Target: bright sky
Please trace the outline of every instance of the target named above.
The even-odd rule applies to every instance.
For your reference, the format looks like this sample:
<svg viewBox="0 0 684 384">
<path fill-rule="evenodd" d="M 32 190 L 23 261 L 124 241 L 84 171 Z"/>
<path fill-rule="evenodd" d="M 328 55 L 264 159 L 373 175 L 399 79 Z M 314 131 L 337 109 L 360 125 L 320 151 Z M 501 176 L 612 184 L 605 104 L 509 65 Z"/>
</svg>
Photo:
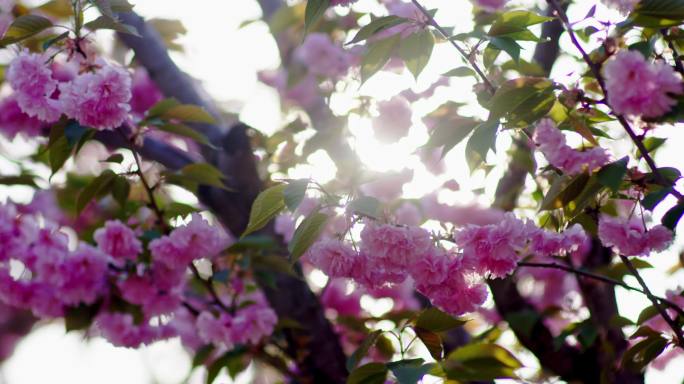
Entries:
<svg viewBox="0 0 684 384">
<path fill-rule="evenodd" d="M 147 17 L 176 18 L 181 20 L 189 31 L 182 40 L 187 53 L 174 55 L 179 65 L 203 82 L 208 92 L 231 111 L 239 112 L 242 120 L 265 132 L 274 132 L 281 124 L 278 96 L 272 90 L 256 81 L 256 71 L 277 67 L 279 62 L 275 45 L 265 24 L 256 22 L 238 30 L 241 22 L 259 17 L 260 11 L 255 0 L 132 0 L 138 12 Z M 118 384 L 179 383 L 185 379 L 190 367 L 188 358 L 177 341 L 164 342 L 139 350 L 116 348 L 101 340 L 84 341 L 77 333 L 65 334 L 62 323 L 52 323 L 39 328 L 19 344 L 15 354 L 2 369 L 0 383 L 17 384 L 51 383 L 55 384 L 106 383 Z M 362 94 L 385 99 L 411 86 L 420 91 L 437 79 L 438 75 L 463 64 L 452 47 L 442 44 L 437 47 L 430 63 L 417 84 L 409 74 L 381 74 L 372 79 L 360 89 L 353 89 L 333 101 L 333 108 L 347 109 L 353 94 Z M 428 135 L 417 118 L 410 135 L 396 144 L 382 146 L 372 137 L 368 121 L 356 119 L 351 121 L 350 128 L 358 139 L 358 150 L 363 161 L 378 171 L 396 170 L 417 164 L 417 158 L 411 155 L 416 147 L 424 143 Z M 469 190 L 484 187 L 490 196 L 502 171 L 496 168 L 487 179 L 480 172 L 471 177 L 464 164 L 462 148 L 447 156 L 448 177 L 458 180 L 464 191 L 447 197 L 464 203 L 475 197 Z M 469 0 L 424 0 L 427 8 L 439 8 L 438 21 L 464 32 L 471 25 Z M 417 115 L 430 111 L 443 100 L 472 101 L 472 79 L 454 79 L 449 89 L 439 89 L 437 100 L 417 103 L 415 107 Z M 684 168 L 684 162 L 674 142 L 681 143 L 684 138 L 680 127 L 663 129 L 663 135 L 672 138 L 657 159 L 660 164 Z M 407 196 L 416 197 L 437 188 L 446 179 L 417 171 L 415 180 L 405 190 Z M 310 160 L 316 162 L 317 167 L 305 166 L 297 170 L 296 175 L 325 181 L 331 176 L 323 155 L 316 154 Z M 647 302 L 643 297 L 619 291 L 623 315 L 634 319 Z M 664 281 L 660 273 L 646 271 L 644 276 L 656 293 L 661 294 L 668 288 L 684 283 L 684 273 L 680 273 L 671 281 Z M 661 271 L 673 265 L 684 241 L 680 238 L 670 252 L 651 257 L 650 261 Z M 682 369 L 665 372 L 649 372 L 649 381 L 656 383 L 680 383 L 684 377 Z M 505 164 L 509 138 L 501 135 L 496 156 L 489 159 L 490 163 Z M 575 68 L 570 60 L 562 58 L 554 74 L 561 79 Z M 570 13 L 571 20 L 583 17 L 594 1 L 583 2 Z M 8 195 L 16 199 L 21 192 L 15 189 L 0 189 L 0 201 Z M 604 19 L 613 18 L 617 15 L 599 7 L 597 16 Z M 201 383 L 204 377 L 197 372 L 190 378 L 189 383 Z M 464 110 L 472 114 L 483 113 L 477 106 Z M 370 7 L 371 0 L 359 0 L 359 7 Z M 528 57 L 532 52 L 529 48 L 523 55 Z M 241 381 L 248 382 L 246 375 Z"/>
</svg>

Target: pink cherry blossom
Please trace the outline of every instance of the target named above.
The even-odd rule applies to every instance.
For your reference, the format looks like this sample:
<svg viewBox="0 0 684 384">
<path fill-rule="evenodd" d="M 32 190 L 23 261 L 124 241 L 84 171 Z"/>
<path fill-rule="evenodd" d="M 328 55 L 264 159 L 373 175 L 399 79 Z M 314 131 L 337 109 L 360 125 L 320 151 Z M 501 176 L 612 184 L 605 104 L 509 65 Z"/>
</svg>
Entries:
<svg viewBox="0 0 684 384">
<path fill-rule="evenodd" d="M 618 114 L 649 117 L 658 117 L 669 111 L 676 102 L 669 94 L 680 94 L 684 91 L 681 79 L 670 66 L 662 62 L 649 63 L 642 54 L 636 51 L 622 50 L 616 54 L 614 58 L 607 62 L 603 68 L 608 96 L 608 102 Z"/>
<path fill-rule="evenodd" d="M 170 338 L 176 335 L 172 327 L 167 325 L 153 326 L 146 323 L 137 324 L 131 314 L 126 313 L 102 312 L 97 317 L 92 327 L 101 334 L 106 339 L 115 346 L 131 348 L 137 348 L 142 345 L 147 345 L 159 340 Z"/>
<path fill-rule="evenodd" d="M 230 331 L 232 324 L 232 316 L 226 313 L 222 313 L 217 317 L 210 312 L 204 311 L 197 316 L 196 325 L 199 337 L 206 343 L 209 343 L 222 346 L 228 349 L 232 349 L 234 346 L 234 341 Z"/>
<path fill-rule="evenodd" d="M 351 277 L 355 261 L 359 257 L 356 251 L 346 244 L 341 241 L 333 239 L 323 239 L 313 244 L 305 254 L 305 259 L 331 277 Z"/>
<path fill-rule="evenodd" d="M 224 231 L 219 227 L 211 225 L 197 213 L 192 213 L 190 222 L 187 225 L 179 227 L 173 230 L 170 235 L 154 240 L 150 243 L 149 248 L 152 254 L 153 258 L 172 269 L 184 269 L 193 260 L 205 257 L 213 257 L 227 247 L 230 241 Z"/>
<path fill-rule="evenodd" d="M 641 219 L 637 217 L 626 219 L 602 215 L 599 220 L 598 236 L 604 246 L 611 247 L 620 254 L 626 256 L 646 256 L 653 251 L 658 252 L 667 249 L 673 240 L 673 235 L 671 231 L 662 225 L 653 226 L 650 230 L 646 230 Z"/>
<path fill-rule="evenodd" d="M 28 138 L 34 137 L 40 135 L 45 123 L 35 117 L 31 117 L 20 108 L 15 95 L 11 95 L 0 101 L 0 133 L 10 141 L 18 134 Z"/>
<path fill-rule="evenodd" d="M 420 210 L 416 206 L 416 205 L 408 202 L 404 202 L 395 210 L 394 214 L 397 224 L 411 226 L 418 226 L 423 220 L 422 214 Z"/>
<path fill-rule="evenodd" d="M 66 304 L 71 305 L 77 305 L 81 303 L 90 304 L 94 303 L 99 297 L 105 293 L 108 287 L 106 277 L 108 266 L 108 256 L 97 249 L 82 243 L 76 251 L 71 254 L 60 264 L 59 273 L 59 283 L 57 287 L 60 299 Z"/>
<path fill-rule="evenodd" d="M 259 81 L 276 89 L 285 100 L 305 108 L 310 107 L 315 104 L 320 97 L 318 83 L 313 75 L 308 75 L 295 84 L 288 86 L 287 75 L 283 69 L 268 71 L 261 71 L 257 74 Z"/>
<path fill-rule="evenodd" d="M 296 222 L 292 214 L 281 214 L 276 217 L 274 221 L 274 229 L 276 233 L 282 236 L 284 241 L 287 243 L 291 242 L 293 236 L 296 229 Z"/>
<path fill-rule="evenodd" d="M 487 11 L 492 12 L 498 11 L 504 8 L 508 0 L 472 0 L 473 4 L 478 7 L 482 9 Z"/>
<path fill-rule="evenodd" d="M 302 45 L 297 48 L 295 52 L 295 56 L 301 63 L 305 65 L 310 73 L 316 75 L 334 79 L 345 75 L 351 64 L 351 59 L 348 53 L 339 45 L 333 42 L 328 34 L 315 32 L 307 34 Z"/>
<path fill-rule="evenodd" d="M 619 10 L 621 13 L 626 14 L 632 11 L 639 2 L 639 0 L 601 0 L 607 6 Z"/>
<path fill-rule="evenodd" d="M 142 251 L 142 244 L 137 238 L 134 231 L 118 220 L 106 222 L 104 227 L 96 230 L 93 237 L 100 249 L 114 258 L 118 260 L 135 260 Z"/>
<path fill-rule="evenodd" d="M 577 151 L 568 146 L 564 135 L 555 125 L 551 119 L 543 119 L 537 125 L 534 134 L 534 140 L 550 164 L 567 174 L 573 175 L 581 173 L 586 170 L 593 171 L 609 162 L 610 158 L 605 149 L 598 147 L 591 148 L 585 151 Z"/>
<path fill-rule="evenodd" d="M 369 258 L 374 266 L 373 271 L 384 272 L 396 275 L 395 284 L 403 281 L 407 272 L 407 268 L 429 252 L 433 246 L 430 234 L 424 229 L 417 227 L 406 227 L 368 222 L 360 234 L 361 242 L 360 251 Z"/>
<path fill-rule="evenodd" d="M 39 54 L 30 53 L 25 49 L 15 58 L 11 62 L 7 70 L 6 78 L 11 86 L 15 91 L 14 95 L 19 106 L 23 112 L 30 116 L 46 122 L 54 122 L 60 117 L 62 108 L 59 101 L 51 98 L 52 94 L 56 91 L 58 82 L 52 78 L 52 73 L 47 61 L 48 60 L 46 56 Z"/>
<path fill-rule="evenodd" d="M 363 311 L 360 302 L 362 294 L 361 290 L 355 289 L 348 294 L 348 285 L 346 279 L 332 279 L 326 286 L 321 296 L 321 302 L 326 308 L 334 310 L 338 315 L 345 316 L 359 316 Z"/>
<path fill-rule="evenodd" d="M 395 142 L 407 135 L 412 124 L 412 113 L 410 104 L 402 96 L 396 96 L 386 101 L 378 102 L 378 116 L 374 117 L 372 121 L 375 137 L 382 141 L 389 142 Z"/>
<path fill-rule="evenodd" d="M 443 283 L 448 278 L 449 266 L 452 258 L 445 250 L 435 247 L 419 259 L 414 262 L 410 268 L 411 275 L 418 286 L 438 285 Z"/>
<path fill-rule="evenodd" d="M 463 250 L 465 262 L 473 266 L 478 273 L 496 278 L 501 278 L 513 272 L 517 266 L 517 262 L 520 257 L 517 252 L 525 248 L 529 233 L 533 230 L 530 225 L 516 218 L 511 214 L 507 214 L 501 223 L 482 226 L 470 225 L 456 232 L 454 236 L 456 242 Z"/>
<path fill-rule="evenodd" d="M 76 119 L 80 124 L 100 130 L 109 130 L 119 127 L 127 118 L 131 108 L 129 103 L 131 99 L 131 77 L 125 69 L 111 65 L 105 65 L 95 72 L 89 72 L 80 75 L 72 81 L 60 85 L 60 100 L 64 108 L 64 112 L 68 117 Z"/>
<path fill-rule="evenodd" d="M 132 77 L 130 106 L 132 112 L 140 116 L 144 115 L 147 110 L 163 98 L 163 95 L 156 85 L 149 76 L 148 72 L 142 68 L 137 68 Z"/>
<path fill-rule="evenodd" d="M 261 339 L 272 334 L 278 319 L 276 314 L 271 308 L 265 305 L 261 305 L 257 303 L 247 306 L 236 312 L 235 316 L 232 320 L 232 328 L 231 330 L 232 336 L 236 343 L 245 344 L 249 343 L 253 345 L 258 343 Z"/>
</svg>

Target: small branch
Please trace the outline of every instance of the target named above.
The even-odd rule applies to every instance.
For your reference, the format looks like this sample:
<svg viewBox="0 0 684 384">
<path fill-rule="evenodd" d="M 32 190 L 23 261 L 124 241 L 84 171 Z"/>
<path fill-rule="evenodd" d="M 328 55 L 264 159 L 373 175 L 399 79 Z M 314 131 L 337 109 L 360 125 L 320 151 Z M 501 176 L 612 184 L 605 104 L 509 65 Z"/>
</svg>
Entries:
<svg viewBox="0 0 684 384">
<path fill-rule="evenodd" d="M 681 61 L 679 57 L 679 54 L 672 40 L 668 40 L 667 39 L 668 33 L 668 32 L 667 28 L 663 28 L 662 30 L 661 28 L 661 33 L 667 42 L 669 47 L 672 52 L 673 59 L 675 66 L 676 71 L 683 75 L 684 75 L 684 66 Z"/>
<path fill-rule="evenodd" d="M 475 71 L 482 80 L 490 94 L 494 94 L 497 88 L 492 84 L 484 73 L 465 50 L 452 40 L 446 30 L 437 23 L 432 15 L 416 0 L 411 0 L 412 2 L 418 9 L 430 22 L 430 24 L 434 26 L 446 40 L 450 42 L 452 46 L 454 46 L 464 59 Z"/>
<path fill-rule="evenodd" d="M 600 87 L 606 99 L 608 94 L 604 79 L 600 70 L 600 64 L 593 62 L 578 40 L 570 24 L 569 19 L 557 0 L 547 0 L 548 4 L 554 9 L 562 22 L 573 44 L 579 51 L 583 59 L 590 68 Z M 678 199 L 682 199 L 684 196 L 674 188 L 671 183 L 660 173 L 657 166 L 642 141 L 634 131 L 624 116 L 618 114 L 613 111 L 619 122 L 635 144 L 642 156 L 657 179 L 661 183 L 665 186 L 672 186 L 669 190 L 669 193 Z"/>
<path fill-rule="evenodd" d="M 661 316 L 673 330 L 678 340 L 677 341 L 680 347 L 684 348 L 684 335 L 681 328 L 676 321 L 672 319 L 664 308 L 658 303 L 659 298 L 653 295 L 643 279 L 638 272 L 630 260 L 626 256 L 620 255 L 620 258 L 630 272 L 636 279 L 646 295 L 658 311 Z"/>
<path fill-rule="evenodd" d="M 222 309 L 231 315 L 233 312 L 230 307 L 226 306 L 219 297 L 213 285 L 213 278 L 206 279 L 202 278 L 197 268 L 194 264 L 190 263 L 189 266 L 193 274 L 205 287 L 212 297 L 215 303 Z"/>
<path fill-rule="evenodd" d="M 516 264 L 520 267 L 547 268 L 561 270 L 573 273 L 577 275 L 589 278 L 606 283 L 622 287 L 628 290 L 638 292 L 655 299 L 659 301 L 678 312 L 678 314 L 684 318 L 684 310 L 675 303 L 665 298 L 649 294 L 646 290 L 631 286 L 619 280 L 613 279 L 609 277 L 584 270 L 574 268 L 570 266 L 554 263 L 522 262 Z"/>
</svg>

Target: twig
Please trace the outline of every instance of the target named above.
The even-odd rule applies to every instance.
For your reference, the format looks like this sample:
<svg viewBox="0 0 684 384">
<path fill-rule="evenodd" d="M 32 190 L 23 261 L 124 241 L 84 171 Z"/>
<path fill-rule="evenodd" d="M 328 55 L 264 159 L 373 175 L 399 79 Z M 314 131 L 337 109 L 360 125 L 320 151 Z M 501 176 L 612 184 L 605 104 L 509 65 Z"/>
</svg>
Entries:
<svg viewBox="0 0 684 384">
<path fill-rule="evenodd" d="M 666 39 L 668 44 L 668 46 L 672 52 L 672 54 L 675 66 L 676 71 L 683 75 L 684 75 L 684 66 L 681 61 L 679 57 L 679 54 L 672 40 L 667 40 L 667 39 L 668 31 L 666 28 L 662 28 L 664 29 L 661 29 L 661 33 L 665 39 Z"/>
<path fill-rule="evenodd" d="M 461 47 L 453 40 L 450 37 L 446 30 L 437 23 L 432 15 L 416 0 L 411 0 L 412 2 L 425 17 L 429 20 L 431 25 L 435 27 L 446 40 L 450 42 L 452 46 L 456 48 L 463 58 L 475 71 L 482 80 L 490 94 L 494 94 L 497 88 L 492 84 L 484 73 L 465 50 Z"/>
<path fill-rule="evenodd" d="M 578 40 L 570 24 L 568 17 L 556 0 L 547 0 L 548 4 L 555 10 L 563 24 L 573 44 L 579 51 L 583 59 L 590 68 L 600 87 L 606 99 L 608 94 L 604 79 L 601 74 L 600 68 L 600 64 L 593 62 Z M 642 156 L 657 179 L 661 183 L 665 186 L 671 186 L 668 193 L 681 200 L 684 196 L 678 191 L 672 185 L 660 172 L 657 166 L 642 141 L 634 131 L 624 116 L 614 112 L 619 122 L 635 144 Z"/>
<path fill-rule="evenodd" d="M 664 308 L 660 304 L 657 297 L 653 295 L 643 279 L 627 256 L 620 255 L 620 258 L 630 272 L 636 279 L 646 295 L 658 311 L 661 316 L 673 330 L 678 340 L 677 340 L 680 347 L 684 348 L 684 335 L 681 328 L 676 321 L 672 319 Z"/>
<path fill-rule="evenodd" d="M 225 311 L 230 314 L 234 312 L 231 308 L 224 304 L 218 295 L 213 285 L 213 280 L 210 276 L 208 279 L 203 279 L 197 268 L 194 264 L 190 263 L 189 266 L 194 276 L 199 280 L 200 280 L 212 297 L 214 301 L 219 307 Z"/>
<path fill-rule="evenodd" d="M 527 267 L 544 268 L 557 269 L 573 273 L 577 275 L 589 278 L 622 287 L 628 290 L 638 292 L 648 296 L 648 294 L 646 290 L 631 286 L 619 280 L 613 279 L 609 277 L 584 270 L 574 268 L 570 266 L 554 263 L 522 262 L 518 262 L 518 267 Z M 657 296 L 651 294 L 651 296 L 674 310 L 684 319 L 684 309 L 669 299 Z"/>
</svg>

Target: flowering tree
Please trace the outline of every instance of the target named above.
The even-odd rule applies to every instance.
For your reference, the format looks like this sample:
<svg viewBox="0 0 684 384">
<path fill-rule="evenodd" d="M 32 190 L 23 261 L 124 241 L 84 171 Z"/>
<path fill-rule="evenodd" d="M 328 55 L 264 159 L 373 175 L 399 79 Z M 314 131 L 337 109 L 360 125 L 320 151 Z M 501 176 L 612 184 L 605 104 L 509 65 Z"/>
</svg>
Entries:
<svg viewBox="0 0 684 384">
<path fill-rule="evenodd" d="M 654 294 L 641 276 L 651 254 L 671 248 L 677 223 L 684 212 L 679 169 L 656 164 L 656 151 L 666 140 L 658 131 L 680 121 L 683 97 L 680 25 L 684 19 L 684 2 L 677 0 L 603 1 L 623 14 L 618 24 L 595 16 L 596 4 L 583 19 L 570 20 L 571 3 L 548 0 L 541 9 L 516 7 L 503 0 L 474 0 L 474 28 L 462 34 L 438 22 L 440 9 L 427 9 L 419 0 L 378 1 L 312 0 L 298 2 L 259 0 L 264 19 L 278 45 L 282 67 L 260 73 L 260 80 L 281 95 L 284 128 L 268 136 L 223 113 L 168 56 L 182 27 L 171 20 L 143 20 L 126 0 L 54 0 L 33 8 L 8 0 L 0 1 L 1 43 L 10 52 L 0 105 L 0 133 L 9 141 L 21 136 L 33 151 L 27 156 L 3 155 L 19 172 L 1 174 L 2 184 L 27 186 L 35 192 L 27 203 L 7 201 L 0 206 L 0 327 L 3 358 L 36 319 L 64 319 L 67 330 L 104 338 L 116 346 L 131 348 L 178 336 L 193 357 L 193 367 L 205 366 L 210 384 L 224 367 L 233 377 L 258 360 L 287 382 L 414 383 L 430 378 L 459 383 L 520 377 L 518 355 L 533 355 L 538 362 L 538 381 L 550 376 L 573 382 L 643 383 L 646 367 L 662 368 L 684 349 L 684 297 L 676 284 L 664 296 Z M 419 79 L 437 45 L 452 46 L 462 60 L 424 91 L 406 90 L 384 101 L 352 93 L 352 108 L 332 108 L 336 100 L 381 73 L 407 71 Z M 426 129 L 427 141 L 413 147 L 421 164 L 395 173 L 375 174 L 367 170 L 357 151 L 362 142 L 351 126 L 364 119 L 378 142 L 401 142 L 418 127 Z M 444 163 L 457 151 L 472 174 L 488 175 L 493 165 L 504 168 L 490 206 L 446 203 L 440 197 L 461 188 Z M 465 76 L 476 80 L 471 99 L 445 101 L 420 117 L 417 107 Z M 337 173 L 328 181 L 292 177 L 316 153 L 327 153 Z M 440 175 L 444 186 L 421 198 L 407 199 L 402 189 L 419 171 Z M 634 321 L 619 315 L 617 287 L 644 295 L 651 302 Z M 98 48 L 100 30 L 114 30 L 120 45 L 109 57 Z M 558 75 L 554 70 L 561 35 L 572 43 L 561 50 L 576 69 Z M 391 306 L 378 315 L 361 298 L 391 299 Z M 99 163 L 95 175 L 79 172 L 73 160 Z M 179 197 L 178 186 L 193 193 L 200 203 L 190 205 Z M 493 151 L 505 146 L 510 163 L 497 165 Z M 515 335 L 516 343 L 503 342 L 506 331 Z M 533 55 L 526 58 L 523 49 L 537 44 Z M 108 149 L 93 155 L 97 142 Z M 662 275 L 679 273 L 680 265 Z"/>
</svg>

